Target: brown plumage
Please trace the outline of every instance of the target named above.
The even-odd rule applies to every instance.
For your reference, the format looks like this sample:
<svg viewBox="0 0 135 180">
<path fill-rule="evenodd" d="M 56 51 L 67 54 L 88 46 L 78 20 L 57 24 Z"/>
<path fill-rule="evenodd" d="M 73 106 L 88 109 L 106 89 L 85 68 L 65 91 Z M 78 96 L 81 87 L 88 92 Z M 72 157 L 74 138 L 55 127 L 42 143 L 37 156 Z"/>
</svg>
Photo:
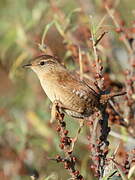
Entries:
<svg viewBox="0 0 135 180">
<path fill-rule="evenodd" d="M 30 67 L 37 75 L 40 81 L 41 85 L 44 90 L 46 94 L 52 102 L 56 101 L 56 100 L 60 102 L 62 105 L 61 109 L 69 115 L 76 118 L 83 118 L 88 117 L 99 108 L 100 102 L 101 102 L 105 103 L 112 96 L 108 95 L 104 96 L 105 101 L 103 100 L 99 94 L 98 94 L 90 87 L 83 81 L 81 81 L 73 74 L 64 66 L 58 62 L 58 59 L 52 56 L 48 55 L 44 55 L 37 57 L 30 62 L 31 63 L 23 66 L 28 67 Z M 112 95 L 115 96 L 115 94 Z"/>
</svg>

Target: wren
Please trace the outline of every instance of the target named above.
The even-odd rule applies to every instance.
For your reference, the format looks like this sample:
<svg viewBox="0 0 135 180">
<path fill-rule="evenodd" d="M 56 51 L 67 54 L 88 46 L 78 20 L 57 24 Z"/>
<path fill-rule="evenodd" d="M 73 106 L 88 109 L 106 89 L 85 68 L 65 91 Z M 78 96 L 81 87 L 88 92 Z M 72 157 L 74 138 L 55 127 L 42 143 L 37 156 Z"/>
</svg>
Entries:
<svg viewBox="0 0 135 180">
<path fill-rule="evenodd" d="M 104 94 L 98 93 L 84 81 L 79 80 L 79 78 L 78 78 L 63 65 L 59 62 L 57 58 L 50 55 L 42 55 L 33 59 L 30 63 L 23 66 L 24 67 L 30 67 L 37 75 L 40 81 L 42 87 L 44 91 L 52 103 L 59 102 L 61 110 L 65 113 L 72 117 L 77 118 L 83 119 L 90 116 L 96 111 L 98 110 L 101 104 L 107 103 L 109 99 L 115 96 L 117 96 L 125 94 L 125 92 L 123 93 L 118 93 Z"/>
</svg>

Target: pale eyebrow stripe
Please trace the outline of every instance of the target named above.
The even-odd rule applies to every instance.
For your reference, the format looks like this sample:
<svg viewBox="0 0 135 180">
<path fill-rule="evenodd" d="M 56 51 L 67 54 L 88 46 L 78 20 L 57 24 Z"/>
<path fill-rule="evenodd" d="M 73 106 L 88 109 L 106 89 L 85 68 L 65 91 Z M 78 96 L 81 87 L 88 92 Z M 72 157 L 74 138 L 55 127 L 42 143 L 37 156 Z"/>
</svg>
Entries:
<svg viewBox="0 0 135 180">
<path fill-rule="evenodd" d="M 50 60 L 44 60 L 43 58 L 42 62 L 43 60 L 45 64 L 50 64 L 48 63 L 52 64 L 55 64 L 55 62 Z M 39 64 L 40 66 L 40 61 Z"/>
</svg>

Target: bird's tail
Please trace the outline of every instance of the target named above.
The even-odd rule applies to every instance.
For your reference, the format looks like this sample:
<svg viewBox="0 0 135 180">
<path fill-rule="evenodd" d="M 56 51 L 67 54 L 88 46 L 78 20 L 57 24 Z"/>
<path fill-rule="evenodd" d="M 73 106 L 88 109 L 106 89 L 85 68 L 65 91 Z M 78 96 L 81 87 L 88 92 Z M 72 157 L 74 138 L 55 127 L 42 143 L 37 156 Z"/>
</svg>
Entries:
<svg viewBox="0 0 135 180">
<path fill-rule="evenodd" d="M 119 96 L 125 95 L 127 93 L 125 92 L 118 92 L 120 93 L 116 93 L 104 94 L 100 96 L 100 102 L 101 104 L 105 104 L 111 99 L 114 97 Z"/>
</svg>

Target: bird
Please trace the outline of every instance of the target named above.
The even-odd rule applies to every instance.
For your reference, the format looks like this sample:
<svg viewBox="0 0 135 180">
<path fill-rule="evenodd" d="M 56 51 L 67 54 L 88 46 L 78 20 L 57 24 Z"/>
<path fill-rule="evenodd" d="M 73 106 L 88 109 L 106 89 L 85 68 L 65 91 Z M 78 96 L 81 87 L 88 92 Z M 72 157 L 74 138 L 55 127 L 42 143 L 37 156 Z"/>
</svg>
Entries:
<svg viewBox="0 0 135 180">
<path fill-rule="evenodd" d="M 100 105 L 108 102 L 108 100 L 115 96 L 117 96 L 125 94 L 126 93 L 118 93 L 106 94 L 98 93 L 83 80 L 81 80 L 73 73 L 62 64 L 60 62 L 58 58 L 50 55 L 41 55 L 34 58 L 27 64 L 23 65 L 23 67 L 31 68 L 37 75 L 40 81 L 42 87 L 44 91 L 53 104 L 58 103 L 60 107 L 62 112 L 74 118 L 84 119 L 90 116 L 96 111 L 100 108 Z"/>
</svg>

